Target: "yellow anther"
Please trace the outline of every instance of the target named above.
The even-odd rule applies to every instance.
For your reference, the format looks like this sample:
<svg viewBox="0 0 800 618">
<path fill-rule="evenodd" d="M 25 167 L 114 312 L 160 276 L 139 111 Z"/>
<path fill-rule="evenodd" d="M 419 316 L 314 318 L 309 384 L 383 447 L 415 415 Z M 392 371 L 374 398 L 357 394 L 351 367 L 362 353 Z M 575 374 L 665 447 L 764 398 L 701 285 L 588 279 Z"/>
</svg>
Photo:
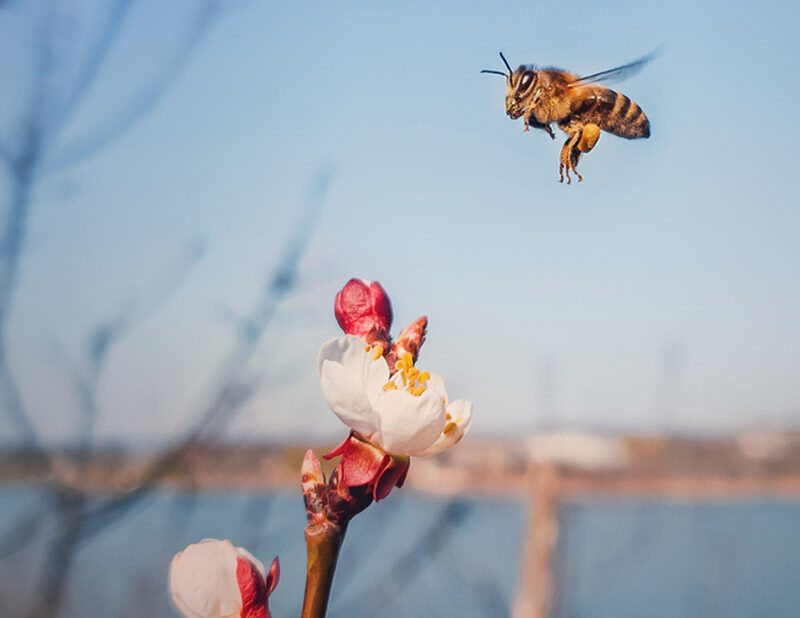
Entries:
<svg viewBox="0 0 800 618">
<path fill-rule="evenodd" d="M 387 383 L 383 385 L 383 391 L 396 390 L 397 390 L 398 386 L 392 381 L 388 381 Z"/>
<path fill-rule="evenodd" d="M 417 381 L 421 383 L 423 383 L 429 380 L 430 378 L 430 373 L 427 371 L 422 371 L 417 377 Z"/>
<path fill-rule="evenodd" d="M 411 353 L 407 352 L 403 355 L 403 360 L 407 367 L 409 368 L 413 367 L 414 363 L 413 357 L 412 357 Z"/>
<path fill-rule="evenodd" d="M 452 420 L 452 415 L 448 412 L 446 412 L 446 420 L 448 421 Z"/>
<path fill-rule="evenodd" d="M 418 397 L 422 395 L 425 391 L 427 387 L 420 385 L 419 386 L 413 387 L 409 386 L 408 390 L 413 396 Z"/>
<path fill-rule="evenodd" d="M 444 426 L 443 433 L 444 435 L 448 435 L 452 433 L 456 430 L 457 426 L 457 424 L 453 422 L 448 422 L 445 427 Z"/>
<path fill-rule="evenodd" d="M 379 344 L 372 348 L 372 360 L 374 361 L 383 356 L 384 348 Z"/>
</svg>

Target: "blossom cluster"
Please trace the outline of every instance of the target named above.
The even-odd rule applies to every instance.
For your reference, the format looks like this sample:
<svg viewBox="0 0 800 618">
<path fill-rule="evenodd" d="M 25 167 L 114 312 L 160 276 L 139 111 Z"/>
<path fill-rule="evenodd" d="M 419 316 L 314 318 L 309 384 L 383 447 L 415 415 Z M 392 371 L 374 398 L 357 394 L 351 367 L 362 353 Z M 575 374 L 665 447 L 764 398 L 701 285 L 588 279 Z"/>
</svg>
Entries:
<svg viewBox="0 0 800 618">
<path fill-rule="evenodd" d="M 343 443 L 324 457 L 342 457 L 330 478 L 326 480 L 318 459 L 310 450 L 303 461 L 301 485 L 309 524 L 306 529 L 309 560 L 306 602 L 311 616 L 323 613 L 331 580 L 313 572 L 315 565 L 323 565 L 320 556 L 335 556 L 339 551 L 327 551 L 328 542 L 338 547 L 349 520 L 375 500 L 383 500 L 394 488 L 403 486 L 412 457 L 431 457 L 452 447 L 468 432 L 472 417 L 472 403 L 449 399 L 442 376 L 417 367 L 418 354 L 426 336 L 427 316 L 415 320 L 394 339 L 389 335 L 393 318 L 391 303 L 380 283 L 351 279 L 335 297 L 335 316 L 345 335 L 322 344 L 317 362 L 322 392 L 333 412 L 351 429 Z M 268 569 L 244 549 L 235 547 L 228 541 L 206 539 L 188 547 L 174 557 L 170 568 L 169 585 L 174 605 L 188 618 L 269 618 L 268 599 L 280 579 L 277 557 Z M 309 588 L 318 590 L 314 598 L 308 596 Z M 332 578 L 332 564 L 323 567 Z"/>
</svg>

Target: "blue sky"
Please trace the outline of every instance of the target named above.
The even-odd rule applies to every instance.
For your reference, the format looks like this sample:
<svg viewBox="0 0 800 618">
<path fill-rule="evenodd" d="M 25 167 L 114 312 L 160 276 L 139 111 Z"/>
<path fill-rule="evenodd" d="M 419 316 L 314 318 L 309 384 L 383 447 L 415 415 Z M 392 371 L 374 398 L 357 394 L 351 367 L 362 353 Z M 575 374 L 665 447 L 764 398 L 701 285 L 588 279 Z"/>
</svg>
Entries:
<svg viewBox="0 0 800 618">
<path fill-rule="evenodd" d="M 265 379 L 263 388 L 231 427 L 231 436 L 336 436 L 342 430 L 321 396 L 315 372 L 316 350 L 337 331 L 331 308 L 335 291 L 352 275 L 381 281 L 393 298 L 397 327 L 427 313 L 431 330 L 420 364 L 445 376 L 451 396 L 476 403 L 474 431 L 498 434 L 555 425 L 630 430 L 728 431 L 744 427 L 796 424 L 800 417 L 800 253 L 796 176 L 798 7 L 790 3 L 530 3 L 405 3 L 401 5 L 230 2 L 156 108 L 98 156 L 43 177 L 36 185 L 20 284 L 11 315 L 10 346 L 26 402 L 44 436 L 60 440 L 75 428 L 76 404 L 67 376 L 80 365 L 87 331 L 153 289 L 196 238 L 209 248 L 182 286 L 114 347 L 100 378 L 98 438 L 149 444 L 178 437 L 209 393 L 209 382 L 232 343 L 232 325 L 222 316 L 249 310 L 263 275 L 274 264 L 311 180 L 320 169 L 332 173 L 327 199 L 301 268 L 299 286 L 278 317 L 249 370 Z M 504 80 L 478 71 L 501 68 L 500 49 L 514 65 L 536 62 L 587 75 L 634 59 L 664 44 L 661 55 L 638 75 L 614 87 L 632 97 L 650 117 L 652 138 L 630 142 L 605 134 L 579 167 L 586 181 L 568 186 L 557 183 L 559 143 L 504 116 Z M 52 151 L 106 123 L 175 50 L 193 3 L 138 3 L 96 82 Z M 25 92 L 35 12 L 14 1 L 0 12 L 0 87 L 11 96 L 0 99 L 0 138 L 12 145 Z M 91 2 L 62 2 L 87 41 L 99 13 Z M 0 182 L 3 200 L 10 182 L 4 169 Z M 73 57 L 62 57 L 66 81 Z M 3 418 L 0 436 L 14 436 Z"/>
</svg>

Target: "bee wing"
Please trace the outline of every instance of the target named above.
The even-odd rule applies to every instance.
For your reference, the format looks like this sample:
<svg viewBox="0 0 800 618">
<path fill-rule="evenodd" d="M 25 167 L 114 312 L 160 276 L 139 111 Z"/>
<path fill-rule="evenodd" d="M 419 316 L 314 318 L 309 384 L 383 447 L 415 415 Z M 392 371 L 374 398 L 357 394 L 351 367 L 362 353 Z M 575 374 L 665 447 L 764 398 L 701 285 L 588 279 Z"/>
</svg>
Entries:
<svg viewBox="0 0 800 618">
<path fill-rule="evenodd" d="M 620 81 L 631 77 L 639 72 L 644 66 L 657 57 L 659 50 L 657 49 L 642 57 L 629 63 L 607 70 L 579 78 L 569 84 L 569 88 L 588 83 L 603 81 Z"/>
</svg>

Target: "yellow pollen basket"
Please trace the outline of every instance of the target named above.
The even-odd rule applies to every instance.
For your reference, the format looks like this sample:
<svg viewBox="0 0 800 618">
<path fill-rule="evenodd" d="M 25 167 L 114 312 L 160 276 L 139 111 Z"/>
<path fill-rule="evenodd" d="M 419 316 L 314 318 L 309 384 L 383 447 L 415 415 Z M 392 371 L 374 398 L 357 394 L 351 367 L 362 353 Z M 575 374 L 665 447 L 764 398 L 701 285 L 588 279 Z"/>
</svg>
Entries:
<svg viewBox="0 0 800 618">
<path fill-rule="evenodd" d="M 415 367 L 413 358 L 410 353 L 405 353 L 402 358 L 396 361 L 395 366 L 403 382 L 404 390 L 417 397 L 421 396 L 427 389 L 426 383 L 430 378 L 430 373 L 426 371 L 421 372 Z M 383 386 L 383 391 L 393 390 L 398 388 L 395 382 L 391 380 Z"/>
</svg>

